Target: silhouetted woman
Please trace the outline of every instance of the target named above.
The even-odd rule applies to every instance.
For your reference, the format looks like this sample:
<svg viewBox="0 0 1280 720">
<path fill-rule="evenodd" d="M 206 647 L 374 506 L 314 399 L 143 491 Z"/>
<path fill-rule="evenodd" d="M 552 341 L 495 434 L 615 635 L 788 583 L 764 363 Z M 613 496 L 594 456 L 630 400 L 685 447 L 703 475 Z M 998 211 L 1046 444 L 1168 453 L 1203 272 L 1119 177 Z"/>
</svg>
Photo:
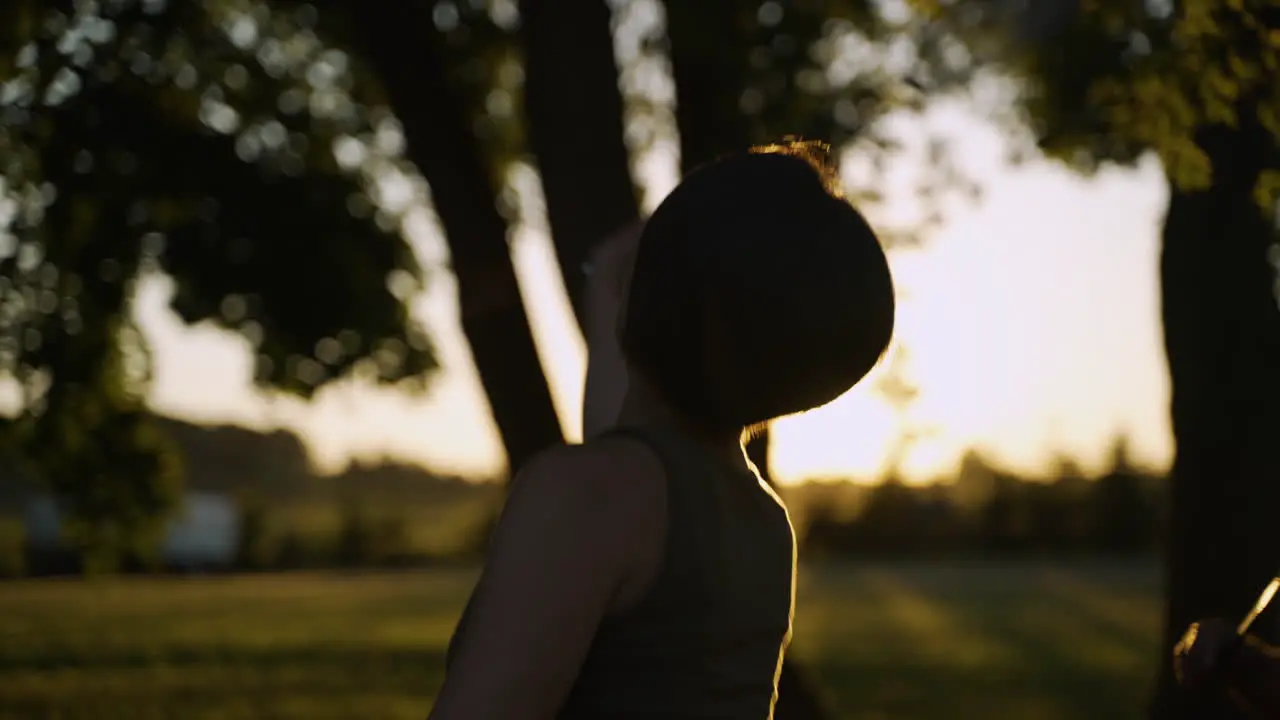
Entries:
<svg viewBox="0 0 1280 720">
<path fill-rule="evenodd" d="M 791 636 L 795 575 L 795 541 L 785 507 L 745 458 L 741 444 L 750 428 L 825 404 L 849 389 L 873 367 L 889 344 L 894 322 L 894 290 L 883 250 L 864 218 L 841 197 L 822 148 L 789 143 L 731 156 L 692 172 L 660 205 L 639 234 L 622 235 L 599 251 L 592 274 L 591 365 L 584 408 L 587 442 L 549 450 L 520 470 L 492 539 L 486 566 L 451 645 L 447 677 L 432 714 L 433 720 L 591 718 L 618 720 L 694 718 L 761 720 L 772 716 L 778 671 Z"/>
</svg>

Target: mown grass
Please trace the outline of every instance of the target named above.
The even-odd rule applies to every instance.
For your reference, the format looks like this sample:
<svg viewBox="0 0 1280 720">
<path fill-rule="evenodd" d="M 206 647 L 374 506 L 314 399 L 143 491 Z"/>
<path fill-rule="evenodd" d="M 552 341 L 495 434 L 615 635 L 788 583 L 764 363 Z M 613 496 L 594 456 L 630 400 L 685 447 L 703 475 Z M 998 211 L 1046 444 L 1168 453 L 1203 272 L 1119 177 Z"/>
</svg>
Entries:
<svg viewBox="0 0 1280 720">
<path fill-rule="evenodd" d="M 0 584 L 0 719 L 215 718 L 233 720 L 253 718 L 424 718 L 441 678 L 443 650 L 474 573 L 458 569 L 362 575 L 321 574 L 87 582 L 39 581 Z M 843 718 L 876 718 L 1037 718 L 1137 718 L 1154 668 L 1157 613 L 1155 569 L 1144 564 L 1020 565 L 871 565 L 807 568 L 802 578 L 794 654 L 809 661 Z"/>
<path fill-rule="evenodd" d="M 1159 614 L 1157 577 L 1154 564 L 1116 564 L 1101 565 L 889 566 L 812 570 L 804 576 L 796 624 L 795 654 L 812 662 L 842 717 L 869 720 L 874 718 L 1087 719 L 1102 720 L 1140 717 L 1156 667 Z"/>
</svg>

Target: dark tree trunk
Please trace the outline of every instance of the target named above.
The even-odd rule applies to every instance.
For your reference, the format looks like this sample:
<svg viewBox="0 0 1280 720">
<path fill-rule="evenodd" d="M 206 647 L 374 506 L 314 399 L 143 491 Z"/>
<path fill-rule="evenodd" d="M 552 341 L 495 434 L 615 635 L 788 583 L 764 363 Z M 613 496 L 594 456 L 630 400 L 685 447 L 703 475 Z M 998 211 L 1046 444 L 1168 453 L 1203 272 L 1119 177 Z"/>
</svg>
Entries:
<svg viewBox="0 0 1280 720">
<path fill-rule="evenodd" d="M 687 2 L 683 0 L 669 0 L 665 3 L 672 69 L 676 88 L 676 120 L 680 137 L 681 169 L 685 173 L 724 154 L 744 150 L 760 138 L 752 138 L 752 125 L 740 109 L 740 100 L 747 87 L 746 57 L 748 40 L 740 5 L 726 2 Z M 779 679 L 779 698 L 775 713 L 776 720 L 829 720 L 833 715 L 807 670 L 794 660 L 785 660 Z M 769 472 L 769 433 L 765 431 L 758 434 L 747 444 L 748 455 L 766 480 L 772 482 Z"/>
<path fill-rule="evenodd" d="M 1252 191 L 1259 172 L 1280 162 L 1272 136 L 1245 112 L 1238 129 L 1217 127 L 1204 131 L 1199 139 L 1211 158 L 1215 173 L 1213 188 L 1202 192 L 1173 192 L 1164 226 L 1161 265 L 1165 341 L 1172 387 L 1172 421 L 1177 450 L 1171 474 L 1171 510 L 1167 549 L 1166 603 L 1159 679 L 1151 716 L 1159 720 L 1228 720 L 1242 716 L 1221 696 L 1208 697 L 1178 688 L 1170 664 L 1172 646 L 1190 622 L 1210 616 L 1242 617 L 1271 577 L 1280 567 L 1280 527 L 1275 520 L 1280 501 L 1280 321 L 1273 287 L 1275 272 L 1267 258 L 1276 233 L 1253 200 Z M 1276 626 L 1265 617 L 1255 627 L 1265 635 Z"/>
<path fill-rule="evenodd" d="M 530 145 L 539 167 L 546 203 L 548 221 L 567 295 L 572 303 L 580 328 L 584 325 L 582 307 L 585 276 L 582 269 L 591 247 L 640 216 L 624 135 L 623 104 L 613 46 L 610 11 L 604 0 L 522 0 L 520 5 L 524 51 L 526 120 Z"/>
<path fill-rule="evenodd" d="M 507 227 L 495 204 L 496 195 L 483 153 L 467 121 L 466 110 L 448 80 L 427 2 L 354 2 L 346 4 L 362 55 L 371 63 L 404 130 L 407 154 L 428 181 L 449 248 L 458 287 L 461 323 L 513 472 L 537 452 L 564 440 L 536 350 L 518 287 L 506 238 Z"/>
<path fill-rule="evenodd" d="M 672 69 L 676 88 L 676 118 L 680 139 L 682 172 L 687 172 L 724 154 L 745 150 L 754 140 L 748 118 L 740 109 L 741 98 L 747 87 L 748 32 L 743 23 L 742 6 L 733 3 L 687 2 L 669 0 L 665 3 Z"/>
</svg>

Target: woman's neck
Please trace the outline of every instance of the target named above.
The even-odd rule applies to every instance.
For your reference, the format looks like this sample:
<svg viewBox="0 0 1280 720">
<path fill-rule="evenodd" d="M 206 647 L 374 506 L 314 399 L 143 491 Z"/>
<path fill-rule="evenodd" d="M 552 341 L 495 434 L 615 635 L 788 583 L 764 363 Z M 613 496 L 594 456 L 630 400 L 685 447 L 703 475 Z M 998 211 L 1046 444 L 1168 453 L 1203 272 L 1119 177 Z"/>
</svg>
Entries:
<svg viewBox="0 0 1280 720">
<path fill-rule="evenodd" d="M 637 382 L 633 373 L 632 381 L 624 398 L 617 422 L 618 426 L 651 426 L 671 428 L 691 439 L 711 455 L 720 458 L 731 465 L 746 467 L 747 462 L 743 444 L 743 433 L 739 431 L 710 431 L 693 423 L 676 410 L 643 382 Z"/>
</svg>

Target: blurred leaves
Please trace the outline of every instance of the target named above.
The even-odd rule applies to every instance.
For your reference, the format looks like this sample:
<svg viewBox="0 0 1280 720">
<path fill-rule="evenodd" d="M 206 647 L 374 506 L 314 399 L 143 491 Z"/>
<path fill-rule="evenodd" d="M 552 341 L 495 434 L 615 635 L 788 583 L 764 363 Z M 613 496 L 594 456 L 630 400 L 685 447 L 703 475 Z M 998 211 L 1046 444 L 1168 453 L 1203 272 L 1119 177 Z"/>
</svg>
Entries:
<svg viewBox="0 0 1280 720">
<path fill-rule="evenodd" d="M 150 363 L 143 337 L 130 325 L 135 284 L 150 273 L 167 272 L 177 281 L 173 308 L 187 323 L 210 321 L 244 336 L 256 350 L 256 380 L 267 387 L 307 396 L 346 373 L 382 382 L 421 381 L 435 365 L 428 343 L 404 304 L 421 285 L 421 270 L 400 232 L 400 215 L 421 196 L 398 155 L 403 142 L 394 122 L 354 77 L 347 54 L 318 40 L 315 8 L 233 0 L 169 3 L 152 0 L 52 2 L 17 0 L 0 7 L 0 290 L 0 371 L 23 388 L 18 417 L 4 427 L 73 515 L 84 545 L 122 551 L 139 538 L 151 543 L 161 511 L 173 503 L 175 471 L 143 408 Z"/>
<path fill-rule="evenodd" d="M 946 4 L 935 16 L 983 57 L 1013 71 L 1023 83 L 1021 120 L 1031 125 L 1040 148 L 1085 173 L 1106 162 L 1132 163 L 1148 149 L 1159 155 L 1172 182 L 1182 190 L 1206 189 L 1212 182 L 1212 167 L 1196 136 L 1209 125 L 1238 126 L 1247 113 L 1280 138 L 1280 4 L 1272 0 L 1186 0 L 1182 2 L 1062 0 L 1036 4 L 1033 13 L 1026 4 L 971 0 Z M 1275 212 L 1269 180 L 1260 179 L 1257 197 L 1267 213 Z M 978 21 L 962 22 L 962 15 L 977 16 Z"/>
<path fill-rule="evenodd" d="M 699 134 L 712 136 L 693 145 L 727 144 L 768 143 L 785 136 L 823 139 L 867 172 L 845 176 L 851 201 L 866 208 L 881 204 L 891 159 L 901 157 L 905 149 L 892 121 L 921 115 L 931 101 L 959 94 L 973 85 L 982 67 L 947 24 L 938 22 L 920 7 L 860 0 L 814 0 L 753 2 L 734 6 L 734 11 L 708 3 L 671 2 L 664 3 L 671 40 L 688 54 L 686 65 L 714 68 L 712 92 L 726 95 L 717 99 L 720 117 Z M 913 241 L 941 223 L 943 201 L 954 193 L 972 200 L 980 191 L 949 150 L 950 139 L 933 132 L 917 161 L 924 167 L 913 190 L 921 208 L 920 219 L 908 228 L 881 227 L 887 241 Z M 704 148 L 695 163 L 724 151 Z M 682 147 L 690 149 L 689 139 L 682 137 Z"/>
</svg>

